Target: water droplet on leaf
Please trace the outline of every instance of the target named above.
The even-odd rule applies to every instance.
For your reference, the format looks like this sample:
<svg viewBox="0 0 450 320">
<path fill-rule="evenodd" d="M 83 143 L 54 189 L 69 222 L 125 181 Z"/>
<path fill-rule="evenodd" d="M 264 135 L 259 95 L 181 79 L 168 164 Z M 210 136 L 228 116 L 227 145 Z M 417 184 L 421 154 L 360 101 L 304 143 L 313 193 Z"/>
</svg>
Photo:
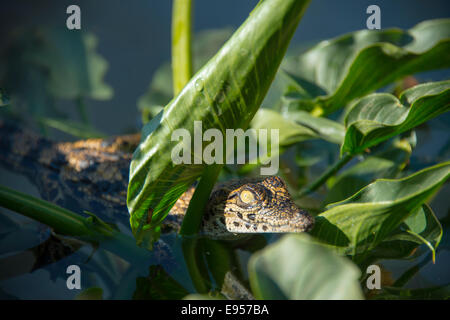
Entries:
<svg viewBox="0 0 450 320">
<path fill-rule="evenodd" d="M 243 56 L 247 55 L 248 54 L 248 50 L 245 48 L 241 48 L 240 50 L 240 54 Z"/>
<path fill-rule="evenodd" d="M 204 82 L 202 78 L 198 78 L 195 83 L 195 87 L 198 92 L 199 90 L 199 92 L 203 90 L 204 86 Z"/>
</svg>

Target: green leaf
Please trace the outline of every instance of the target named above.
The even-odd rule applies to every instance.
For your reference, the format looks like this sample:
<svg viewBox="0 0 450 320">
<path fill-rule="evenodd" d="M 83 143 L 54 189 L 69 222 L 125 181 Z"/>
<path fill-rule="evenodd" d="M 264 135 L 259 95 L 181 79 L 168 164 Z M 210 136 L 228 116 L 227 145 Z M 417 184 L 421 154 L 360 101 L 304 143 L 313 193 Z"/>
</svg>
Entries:
<svg viewBox="0 0 450 320">
<path fill-rule="evenodd" d="M 344 137 L 345 133 L 345 129 L 343 125 L 338 122 L 322 117 L 318 117 L 304 111 L 293 111 L 284 116 L 295 121 L 295 122 L 313 130 L 317 137 L 333 143 L 340 144 L 343 142 Z"/>
<path fill-rule="evenodd" d="M 399 227 L 399 230 L 389 237 L 389 240 L 401 240 L 413 242 L 420 244 L 424 244 L 429 248 L 432 253 L 432 259 L 434 264 L 435 258 L 436 250 L 442 238 L 443 232 L 442 226 L 430 207 L 424 203 L 422 206 L 417 209 L 408 217 L 404 221 Z"/>
<path fill-rule="evenodd" d="M 172 75 L 172 68 L 170 63 L 165 63 L 155 71 L 148 89 L 146 93 L 138 99 L 138 107 L 142 115 L 142 120 L 144 124 L 157 115 L 162 110 L 163 106 L 169 102 L 173 96 Z M 210 30 L 200 32 L 194 36 L 193 43 L 193 65 L 194 71 L 198 71 L 220 48 L 232 34 L 232 30 L 228 28 L 224 29 Z"/>
<path fill-rule="evenodd" d="M 436 250 L 441 240 L 443 232 L 442 226 L 430 207 L 426 204 L 423 204 L 408 217 L 388 236 L 369 253 L 369 257 L 365 257 L 364 261 L 370 261 L 370 264 L 377 260 L 384 259 L 412 259 L 421 254 L 421 252 L 417 251 L 418 246 L 424 244 L 430 249 L 433 263 L 435 259 Z M 426 262 L 430 261 L 427 258 Z"/>
<path fill-rule="evenodd" d="M 248 264 L 249 278 L 253 294 L 258 299 L 316 299 L 320 300 L 337 299 L 362 299 L 363 295 L 359 283 L 360 271 L 352 262 L 321 246 L 313 243 L 307 234 L 300 234 L 296 235 L 285 235 L 278 241 L 253 255 Z"/>
<path fill-rule="evenodd" d="M 350 154 L 356 154 L 394 136 L 411 129 L 437 116 L 450 110 L 450 80 L 445 81 L 434 82 L 418 85 L 402 92 L 400 100 L 390 94 L 372 94 L 359 100 L 351 109 L 346 116 L 345 123 L 347 130 L 345 136 L 344 142 L 341 148 L 341 154 L 347 152 Z"/>
<path fill-rule="evenodd" d="M 327 118 L 317 117 L 303 111 L 292 111 L 285 115 L 283 115 L 271 109 L 260 109 L 256 114 L 251 123 L 251 127 L 255 129 L 279 129 L 279 146 L 286 147 L 302 141 L 313 139 L 323 139 L 332 143 L 341 144 L 344 138 L 345 130 L 343 125 Z"/>
<path fill-rule="evenodd" d="M 172 133 L 179 128 L 185 129 L 194 137 L 194 121 L 202 121 L 202 129 L 217 128 L 224 134 L 226 129 L 246 128 L 259 107 L 270 85 L 308 1 L 267 0 L 261 3 L 221 49 L 191 80 L 180 93 L 165 107 L 163 111 L 143 128 L 142 142 L 134 153 L 130 168 L 130 178 L 127 197 L 127 204 L 131 216 L 130 223 L 139 243 L 145 236 L 140 231 L 150 230 L 160 224 L 181 194 L 202 174 L 206 164 L 186 164 L 174 165 L 171 158 L 172 149 L 181 142 L 171 140 Z M 150 224 L 143 228 L 146 222 L 149 209 L 153 212 Z M 145 237 L 151 238 L 151 233 L 146 232 Z M 192 160 L 196 154 L 190 154 Z"/>
<path fill-rule="evenodd" d="M 377 180 L 342 202 L 331 204 L 329 209 L 316 217 L 316 225 L 311 232 L 319 242 L 329 245 L 339 251 L 351 255 L 361 254 L 376 247 L 381 241 L 385 239 L 409 216 L 432 196 L 450 176 L 450 161 L 427 168 L 407 177 L 400 179 L 383 179 Z"/>
<path fill-rule="evenodd" d="M 251 127 L 256 130 L 263 129 L 279 129 L 279 147 L 288 147 L 298 142 L 316 138 L 319 137 L 312 130 L 295 122 L 288 118 L 283 117 L 281 114 L 276 111 L 270 109 L 262 108 L 255 115 L 251 123 Z"/>
<path fill-rule="evenodd" d="M 387 149 L 374 153 L 367 157 L 362 161 L 356 164 L 344 171 L 329 183 L 329 190 L 324 201 L 325 204 L 341 201 L 349 197 L 365 186 L 377 179 L 382 178 L 395 178 L 398 173 L 404 168 L 409 160 L 412 149 L 406 138 L 401 140 L 395 140 Z"/>
<path fill-rule="evenodd" d="M 329 41 L 324 41 L 298 57 L 297 68 L 291 71 L 296 76 L 292 78 L 296 85 L 297 89 L 289 91 L 285 98 L 285 109 L 297 109 L 315 110 L 320 114 L 328 114 L 343 107 L 349 102 L 385 86 L 407 75 L 435 69 L 446 68 L 450 67 L 450 19 L 441 19 L 422 22 L 409 30 L 391 29 L 379 31 L 371 30 L 357 31 Z"/>
<path fill-rule="evenodd" d="M 256 130 L 263 129 L 270 130 L 275 129 L 279 130 L 279 136 L 278 151 L 281 155 L 288 147 L 303 141 L 313 139 L 322 139 L 337 144 L 341 144 L 344 138 L 345 130 L 343 125 L 335 121 L 321 117 L 317 117 L 307 112 L 301 111 L 291 111 L 281 114 L 273 110 L 267 109 L 260 109 L 255 116 L 251 123 L 251 127 Z M 301 166 L 312 165 L 313 160 L 315 162 L 322 158 L 314 156 L 311 160 L 311 154 L 303 153 L 302 157 L 298 157 L 296 163 Z M 240 169 L 240 173 L 244 173 L 249 172 L 260 164 L 246 164 Z M 349 161 L 352 157 L 348 157 L 340 162 L 336 168 L 330 168 L 333 175 L 335 170 L 339 170 L 342 165 Z M 323 183 L 317 179 L 318 184 L 305 191 L 306 194 L 315 190 L 315 186 L 319 186 Z M 266 163 L 268 155 L 264 158 L 259 158 L 260 163 Z M 305 154 L 307 158 L 304 158 Z"/>
<path fill-rule="evenodd" d="M 300 142 L 313 139 L 321 139 L 338 144 L 342 143 L 345 132 L 344 126 L 337 122 L 329 119 L 315 116 L 303 111 L 292 111 L 282 115 L 278 112 L 270 109 L 263 108 L 257 112 L 251 123 L 251 127 L 256 130 L 264 129 L 269 130 L 278 129 L 279 133 L 278 152 L 282 154 L 291 146 Z M 314 147 L 315 154 L 305 153 L 301 150 L 304 153 L 296 161 L 299 166 L 309 166 L 323 158 L 323 149 Z M 262 163 L 267 163 L 269 156 L 258 159 L 259 163 L 255 164 L 249 163 L 242 166 L 238 171 L 242 174 L 248 173 L 257 167 Z M 316 151 L 320 149 L 322 154 L 317 156 Z M 272 142 L 268 138 L 268 146 Z M 318 145 L 316 140 L 315 145 Z"/>
<path fill-rule="evenodd" d="M 78 237 L 84 240 L 99 243 L 106 249 L 118 255 L 127 260 L 131 263 L 152 262 L 153 258 L 148 250 L 137 247 L 134 238 L 130 237 L 115 230 L 98 218 L 92 216 L 87 218 L 49 202 L 11 189 L 0 185 L 0 206 L 19 213 L 47 225 L 59 234 Z"/>
</svg>

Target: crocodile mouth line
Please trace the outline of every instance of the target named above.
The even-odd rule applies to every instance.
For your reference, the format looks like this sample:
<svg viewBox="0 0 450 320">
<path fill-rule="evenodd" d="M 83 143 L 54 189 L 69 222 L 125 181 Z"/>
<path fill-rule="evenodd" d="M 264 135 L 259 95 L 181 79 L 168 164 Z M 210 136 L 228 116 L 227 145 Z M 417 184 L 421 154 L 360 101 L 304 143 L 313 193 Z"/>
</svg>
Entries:
<svg viewBox="0 0 450 320">
<path fill-rule="evenodd" d="M 240 222 L 239 225 L 242 226 L 239 231 L 235 230 L 229 231 L 236 234 L 243 233 L 297 233 L 309 231 L 313 228 L 314 224 L 314 220 L 307 217 L 304 217 L 301 221 L 297 223 L 293 223 L 292 221 L 288 221 L 285 223 L 275 223 L 267 221 L 261 222 L 253 222 L 246 220 L 242 219 L 236 220 Z"/>
</svg>

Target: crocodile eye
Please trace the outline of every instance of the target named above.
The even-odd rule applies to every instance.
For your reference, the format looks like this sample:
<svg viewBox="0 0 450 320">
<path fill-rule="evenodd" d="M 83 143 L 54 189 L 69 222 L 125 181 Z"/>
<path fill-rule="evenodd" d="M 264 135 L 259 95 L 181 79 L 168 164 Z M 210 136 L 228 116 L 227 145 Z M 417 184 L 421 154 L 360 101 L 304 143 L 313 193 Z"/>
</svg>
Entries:
<svg viewBox="0 0 450 320">
<path fill-rule="evenodd" d="M 244 203 L 248 204 L 254 201 L 255 199 L 254 195 L 251 191 L 247 190 L 245 190 L 240 193 L 240 200 Z"/>
</svg>

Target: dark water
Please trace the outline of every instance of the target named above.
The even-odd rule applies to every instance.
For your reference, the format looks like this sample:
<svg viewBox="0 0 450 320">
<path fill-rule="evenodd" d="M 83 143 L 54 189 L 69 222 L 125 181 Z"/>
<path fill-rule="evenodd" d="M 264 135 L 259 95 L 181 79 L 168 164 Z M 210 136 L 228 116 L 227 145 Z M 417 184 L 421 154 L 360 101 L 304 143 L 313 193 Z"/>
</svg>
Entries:
<svg viewBox="0 0 450 320">
<path fill-rule="evenodd" d="M 137 99 L 144 94 L 156 69 L 163 63 L 170 60 L 170 33 L 171 1 L 76 1 L 82 11 L 82 29 L 92 32 L 99 38 L 98 51 L 110 64 L 104 80 L 115 90 L 113 99 L 106 101 L 88 100 L 87 111 L 94 127 L 107 134 L 119 134 L 140 128 L 140 115 L 136 106 Z M 82 288 L 101 287 L 104 291 L 103 298 L 130 298 L 135 288 L 135 277 L 148 275 L 148 266 L 134 266 L 101 248 L 90 258 L 93 248 L 85 246 L 72 256 L 33 272 L 0 280 L 0 297 L 16 297 L 22 299 L 72 299 L 80 292 L 76 290 L 67 290 L 65 269 L 70 264 L 79 264 L 83 269 Z M 409 28 L 424 20 L 448 17 L 450 13 L 450 3 L 444 0 L 422 1 L 371 1 L 351 0 L 343 1 L 325 0 L 312 2 L 299 26 L 290 47 L 338 36 L 344 33 L 365 28 L 367 5 L 376 4 L 381 8 L 382 28 L 396 27 Z M 0 14 L 0 31 L 6 35 L 18 26 L 40 25 L 65 26 L 65 9 L 72 1 L 12 1 L 7 4 L 2 3 Z M 234 0 L 224 1 L 195 0 L 194 28 L 196 32 L 213 28 L 231 27 L 236 28 L 244 21 L 257 1 Z M 0 213 L 12 219 L 22 226 L 19 231 L 11 232 L 6 225 L 2 225 L 0 258 L 8 257 L 38 244 L 49 235 L 47 230 L 33 221 L 0 207 Z M 428 127 L 418 131 L 418 147 L 412 155 L 419 158 L 417 171 L 426 159 L 431 163 L 439 152 L 450 140 L 449 124 L 450 118 L 448 114 L 430 122 Z M 437 256 L 437 264 L 427 263 L 409 284 L 411 288 L 450 283 L 448 268 L 450 261 L 448 230 L 444 230 L 444 237 L 441 244 L 442 249 Z M 172 235 L 162 237 L 172 248 L 174 261 L 166 267 L 168 273 L 190 292 L 194 290 L 185 266 L 180 244 L 181 240 Z M 23 177 L 0 167 L 0 184 L 39 197 L 38 190 Z M 448 198 L 450 187 L 446 185 L 430 204 L 440 219 L 446 216 L 450 208 Z M 425 258 L 426 253 L 414 261 L 383 261 L 384 266 L 393 273 L 394 278 Z M 419 81 L 449 79 L 449 71 L 419 74 Z M 238 250 L 244 272 L 249 253 Z M 52 132 L 55 138 L 64 139 L 68 136 Z M 16 265 L 26 265 L 26 257 L 22 257 Z M 269 236 L 267 240 L 270 242 L 277 238 Z M 0 42 L 0 50 L 7 44 Z"/>
</svg>

